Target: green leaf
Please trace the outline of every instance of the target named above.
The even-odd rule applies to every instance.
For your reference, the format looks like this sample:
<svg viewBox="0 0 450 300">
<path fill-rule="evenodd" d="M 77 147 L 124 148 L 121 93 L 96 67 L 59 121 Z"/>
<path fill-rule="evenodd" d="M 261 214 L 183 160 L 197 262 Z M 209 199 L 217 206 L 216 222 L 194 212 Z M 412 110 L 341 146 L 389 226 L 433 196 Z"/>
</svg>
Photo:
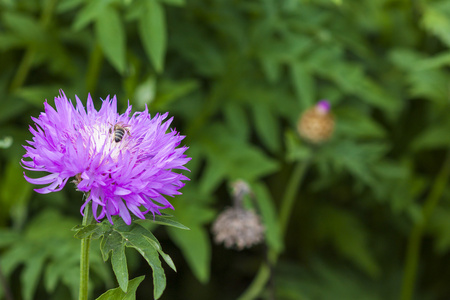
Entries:
<svg viewBox="0 0 450 300">
<path fill-rule="evenodd" d="M 204 130 L 204 134 L 202 144 L 198 147 L 202 147 L 208 157 L 208 163 L 201 179 L 201 192 L 206 194 L 217 187 L 222 180 L 229 179 L 229 180 L 242 179 L 251 182 L 278 169 L 278 163 L 264 154 L 260 149 L 236 138 L 228 129 L 219 124 L 215 124 Z"/>
<path fill-rule="evenodd" d="M 205 283 L 209 280 L 211 252 L 208 233 L 206 231 L 202 226 L 191 223 L 190 226 L 191 230 L 187 232 L 171 228 L 166 228 L 171 238 L 181 250 L 191 269 L 196 277 L 200 282 Z"/>
<path fill-rule="evenodd" d="M 274 110 L 266 103 L 260 102 L 259 105 L 253 105 L 253 116 L 255 123 L 257 133 L 266 147 L 273 152 L 277 152 L 280 148 L 280 130 L 278 125 L 278 121 L 274 115 Z"/>
<path fill-rule="evenodd" d="M 267 188 L 263 184 L 260 183 L 252 185 L 253 192 L 254 191 L 259 210 L 261 211 L 262 218 L 265 228 L 265 235 L 268 245 L 274 250 L 279 253 L 283 247 L 282 242 L 280 239 L 279 225 L 274 203 Z"/>
<path fill-rule="evenodd" d="M 128 273 L 126 261 L 124 239 L 121 234 L 115 231 L 109 232 L 111 233 L 106 233 L 102 240 L 101 245 L 101 251 L 105 262 L 112 251 L 111 259 L 111 263 L 118 282 L 121 289 L 125 292 L 127 292 L 128 278 Z"/>
<path fill-rule="evenodd" d="M 447 205 L 441 205 L 435 209 L 432 216 L 429 221 L 428 229 L 435 237 L 434 243 L 434 247 L 436 252 L 442 255 L 446 253 L 450 250 L 450 210 L 447 203 Z"/>
<path fill-rule="evenodd" d="M 425 7 L 423 14 L 422 21 L 423 26 L 434 34 L 442 40 L 448 47 L 450 44 L 450 4 L 446 1 L 435 1 L 423 6 Z"/>
<path fill-rule="evenodd" d="M 261 65 L 266 76 L 267 80 L 268 80 L 273 83 L 277 82 L 279 80 L 281 72 L 281 66 L 279 62 L 277 60 L 270 56 L 262 56 L 260 60 Z"/>
<path fill-rule="evenodd" d="M 185 0 L 160 0 L 160 1 L 169 5 L 180 6 L 186 5 L 185 4 Z"/>
<path fill-rule="evenodd" d="M 384 129 L 377 123 L 363 112 L 353 108 L 346 108 L 344 109 L 337 109 L 333 111 L 336 115 L 337 120 L 336 125 L 336 130 L 337 134 L 341 134 L 352 137 L 357 138 L 383 138 L 386 134 Z"/>
<path fill-rule="evenodd" d="M 120 288 L 125 292 L 127 292 L 128 286 L 128 273 L 127 262 L 125 252 L 125 245 L 122 243 L 116 248 L 112 251 L 111 260 L 112 267 L 118 281 Z"/>
<path fill-rule="evenodd" d="M 96 224 L 91 224 L 86 226 L 78 225 L 73 228 L 72 227 L 72 231 L 76 231 L 74 237 L 81 239 L 91 236 L 92 239 L 97 239 L 101 237 L 104 233 L 107 229 L 108 230 L 107 226 L 104 226 L 104 223 L 100 223 Z"/>
<path fill-rule="evenodd" d="M 122 289 L 126 291 L 126 286 L 125 277 L 128 281 L 128 273 L 126 269 L 124 246 L 136 249 L 147 262 L 152 269 L 153 273 L 154 292 L 154 296 L 157 300 L 162 294 L 166 285 L 166 280 L 164 272 L 160 262 L 158 253 L 162 253 L 159 243 L 150 231 L 135 223 L 127 226 L 120 217 L 113 217 L 114 224 L 108 233 L 106 232 L 101 243 L 101 249 L 104 261 L 107 260 L 111 251 L 112 253 L 112 259 L 113 269 L 117 279 Z M 168 262 L 169 266 L 174 267 L 172 260 L 168 256 L 163 253 L 163 258 Z M 115 261 L 113 261 L 114 256 Z"/>
<path fill-rule="evenodd" d="M 127 292 L 122 291 L 120 288 L 111 289 L 104 293 L 99 297 L 95 300 L 135 300 L 136 298 L 136 292 L 137 288 L 142 281 L 144 280 L 145 276 L 140 276 L 129 281 L 128 284 L 129 288 Z"/>
<path fill-rule="evenodd" d="M 86 2 L 83 0 L 62 0 L 64 1 L 59 1 L 56 8 L 56 12 L 61 13 L 63 13 L 74 9 L 75 8 L 79 6 L 84 2 Z M 89 2 L 97 2 L 94 0 L 92 1 Z"/>
<path fill-rule="evenodd" d="M 46 254 L 44 253 L 35 253 L 25 266 L 25 268 L 21 274 L 21 279 L 23 287 L 23 294 L 25 300 L 30 300 L 32 299 L 40 279 L 40 275 L 43 268 L 45 258 Z"/>
<path fill-rule="evenodd" d="M 209 224 L 215 216 L 215 212 L 205 206 L 201 199 L 201 195 L 195 187 L 191 192 L 185 193 L 181 196 L 177 197 L 176 203 L 173 204 L 177 208 L 174 212 L 176 216 L 182 223 L 187 225 L 192 230 L 188 231 L 182 231 L 172 227 L 167 227 L 167 232 L 172 240 L 180 249 L 190 268 L 195 276 L 200 282 L 205 283 L 209 280 L 210 273 L 211 253 L 211 248 L 209 235 L 204 224 Z"/>
<path fill-rule="evenodd" d="M 35 18 L 30 15 L 25 14 L 11 11 L 7 12 L 5 11 L 2 15 L 2 21 L 6 27 L 8 27 L 18 36 L 22 39 L 27 42 L 41 43 L 47 39 L 47 34 L 39 23 Z"/>
<path fill-rule="evenodd" d="M 72 295 L 76 295 L 79 287 L 78 281 L 79 277 L 79 262 L 80 252 L 79 241 L 74 239 L 70 230 L 78 221 L 67 216 L 63 216 L 56 212 L 51 210 L 45 210 L 40 214 L 28 223 L 25 231 L 20 233 L 20 238 L 13 244 L 9 248 L 4 250 L 0 258 L 2 270 L 6 276 L 10 276 L 14 270 L 18 269 L 21 265 L 25 266 L 20 270 L 21 284 L 21 288 L 24 299 L 33 299 L 37 285 L 42 283 L 48 292 L 52 292 L 60 281 L 68 287 Z M 108 274 L 105 270 L 105 264 L 98 265 L 101 260 L 98 252 L 92 251 L 90 260 L 91 264 L 96 262 L 95 268 L 91 268 L 96 275 L 100 269 L 103 274 Z M 41 276 L 45 267 L 45 276 Z"/>
<path fill-rule="evenodd" d="M 28 103 L 38 108 L 42 108 L 44 99 L 48 99 L 49 101 L 53 101 L 53 99 L 60 87 L 60 85 L 38 85 L 34 86 L 29 86 L 20 88 L 14 92 L 14 95 L 24 100 Z"/>
<path fill-rule="evenodd" d="M 141 40 L 148 57 L 154 66 L 157 72 L 162 72 L 164 64 L 164 59 L 166 48 L 167 39 L 166 34 L 166 24 L 163 6 L 155 0 L 147 0 L 145 4 L 144 8 L 139 18 L 139 32 Z"/>
<path fill-rule="evenodd" d="M 306 66 L 301 62 L 297 62 L 290 65 L 291 77 L 292 82 L 296 93 L 302 108 L 305 109 L 313 105 L 315 101 L 316 96 L 315 95 L 315 82 L 310 70 L 308 70 Z"/>
<path fill-rule="evenodd" d="M 14 243 L 20 239 L 20 235 L 16 232 L 13 232 L 8 230 L 4 228 L 1 228 L 0 231 L 0 248 L 3 248 Z"/>
<path fill-rule="evenodd" d="M 103 8 L 102 13 L 97 16 L 95 25 L 96 35 L 105 56 L 121 75 L 124 73 L 126 64 L 126 41 L 125 32 L 122 21 L 116 9 L 109 6 Z"/>
<path fill-rule="evenodd" d="M 148 219 L 145 219 L 157 224 L 169 226 L 174 227 L 185 230 L 190 230 L 189 228 L 182 224 L 174 220 L 168 218 L 164 216 L 156 215 L 155 215 L 153 219 L 153 216 L 148 216 Z"/>
<path fill-rule="evenodd" d="M 235 102 L 233 101 L 229 101 L 224 104 L 224 115 L 228 128 L 238 137 L 242 140 L 246 140 L 250 134 L 250 130 L 249 126 L 248 117 L 243 107 Z"/>
<path fill-rule="evenodd" d="M 170 256 L 163 252 L 159 243 L 154 236 L 153 238 L 152 238 L 148 236 L 144 236 L 145 239 L 152 244 L 167 264 L 176 272 L 176 268 L 174 263 Z"/>
<path fill-rule="evenodd" d="M 285 140 L 287 151 L 287 159 L 290 161 L 303 161 L 307 159 L 311 156 L 312 152 L 310 147 L 309 147 L 300 140 L 297 133 L 292 130 L 286 130 L 285 135 Z"/>
<path fill-rule="evenodd" d="M 317 212 L 315 230 L 318 237 L 322 239 L 330 240 L 341 254 L 354 263 L 361 269 L 374 277 L 379 276 L 380 270 L 371 252 L 368 242 L 368 236 L 364 226 L 356 217 L 347 211 L 329 206 L 323 206 Z"/>
<path fill-rule="evenodd" d="M 108 0 L 92 0 L 90 1 L 86 1 L 87 3 L 77 15 L 73 24 L 72 27 L 76 32 L 84 28 L 92 22 L 99 16 L 103 14 L 104 10 L 108 5 L 112 1 Z"/>
<path fill-rule="evenodd" d="M 442 148 L 448 148 L 450 144 L 449 126 L 445 125 L 439 124 L 426 129 L 414 139 L 411 145 L 413 150 L 416 151 L 435 149 Z"/>
</svg>

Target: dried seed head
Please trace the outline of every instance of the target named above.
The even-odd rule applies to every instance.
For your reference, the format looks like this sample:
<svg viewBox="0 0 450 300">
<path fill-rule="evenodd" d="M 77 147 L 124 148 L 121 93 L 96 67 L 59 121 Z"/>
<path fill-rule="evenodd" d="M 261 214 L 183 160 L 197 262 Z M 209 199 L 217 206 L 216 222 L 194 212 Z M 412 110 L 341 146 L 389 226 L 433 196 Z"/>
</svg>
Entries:
<svg viewBox="0 0 450 300">
<path fill-rule="evenodd" d="M 216 243 L 221 243 L 223 242 L 226 248 L 234 248 L 238 250 L 251 247 L 252 246 L 258 244 L 264 240 L 264 228 L 258 215 L 252 211 L 233 207 L 234 208 L 229 208 L 222 212 L 217 218 L 212 227 L 212 230 Z"/>
<path fill-rule="evenodd" d="M 331 137 L 334 130 L 335 123 L 333 115 L 330 112 L 330 105 L 328 101 L 322 100 L 315 106 L 305 111 L 300 118 L 298 122 L 297 127 L 299 133 L 301 137 L 314 144 L 318 144 L 322 143 L 326 141 Z"/>
<path fill-rule="evenodd" d="M 250 193 L 251 193 L 251 189 L 248 183 L 242 180 L 237 180 L 233 182 L 232 181 L 231 185 L 233 197 L 236 198 L 242 199 L 244 196 Z"/>
</svg>

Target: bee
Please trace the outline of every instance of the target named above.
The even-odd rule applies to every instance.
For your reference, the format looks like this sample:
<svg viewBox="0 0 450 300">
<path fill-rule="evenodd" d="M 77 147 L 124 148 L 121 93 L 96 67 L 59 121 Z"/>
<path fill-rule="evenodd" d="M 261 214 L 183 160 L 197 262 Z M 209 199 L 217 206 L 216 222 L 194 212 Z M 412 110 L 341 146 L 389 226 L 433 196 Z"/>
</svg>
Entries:
<svg viewBox="0 0 450 300">
<path fill-rule="evenodd" d="M 129 136 L 130 134 L 129 129 L 127 128 L 128 126 L 121 123 L 117 123 L 109 130 L 110 134 L 113 134 L 113 140 L 117 143 L 121 141 L 122 141 L 126 131 L 127 132 Z"/>
</svg>

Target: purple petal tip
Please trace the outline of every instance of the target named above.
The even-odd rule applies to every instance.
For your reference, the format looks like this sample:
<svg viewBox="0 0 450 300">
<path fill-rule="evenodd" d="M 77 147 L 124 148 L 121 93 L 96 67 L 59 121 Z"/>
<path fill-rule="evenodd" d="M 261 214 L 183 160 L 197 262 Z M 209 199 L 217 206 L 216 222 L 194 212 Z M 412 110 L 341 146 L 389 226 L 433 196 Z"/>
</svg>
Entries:
<svg viewBox="0 0 450 300">
<path fill-rule="evenodd" d="M 331 108 L 331 105 L 329 101 L 327 100 L 322 100 L 318 102 L 316 106 L 319 110 L 325 113 L 328 113 Z"/>
</svg>

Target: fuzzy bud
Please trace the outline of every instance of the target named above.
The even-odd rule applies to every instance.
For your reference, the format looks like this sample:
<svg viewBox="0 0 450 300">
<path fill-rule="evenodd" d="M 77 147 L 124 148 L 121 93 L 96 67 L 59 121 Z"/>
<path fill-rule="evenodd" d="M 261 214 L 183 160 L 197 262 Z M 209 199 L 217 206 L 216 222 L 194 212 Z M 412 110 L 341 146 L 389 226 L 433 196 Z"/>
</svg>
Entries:
<svg viewBox="0 0 450 300">
<path fill-rule="evenodd" d="M 252 211 L 233 207 L 234 208 L 229 208 L 222 212 L 217 218 L 212 227 L 212 230 L 216 243 L 224 243 L 226 248 L 236 248 L 238 251 L 252 246 L 258 244 L 264 240 L 264 227 L 262 224 L 258 215 Z"/>
<path fill-rule="evenodd" d="M 331 106 L 329 102 L 325 100 L 321 100 L 314 107 L 307 110 L 302 114 L 298 122 L 297 127 L 299 133 L 301 137 L 314 144 L 319 144 L 329 140 L 333 133 L 335 124 L 334 118 L 330 111 Z"/>
</svg>

